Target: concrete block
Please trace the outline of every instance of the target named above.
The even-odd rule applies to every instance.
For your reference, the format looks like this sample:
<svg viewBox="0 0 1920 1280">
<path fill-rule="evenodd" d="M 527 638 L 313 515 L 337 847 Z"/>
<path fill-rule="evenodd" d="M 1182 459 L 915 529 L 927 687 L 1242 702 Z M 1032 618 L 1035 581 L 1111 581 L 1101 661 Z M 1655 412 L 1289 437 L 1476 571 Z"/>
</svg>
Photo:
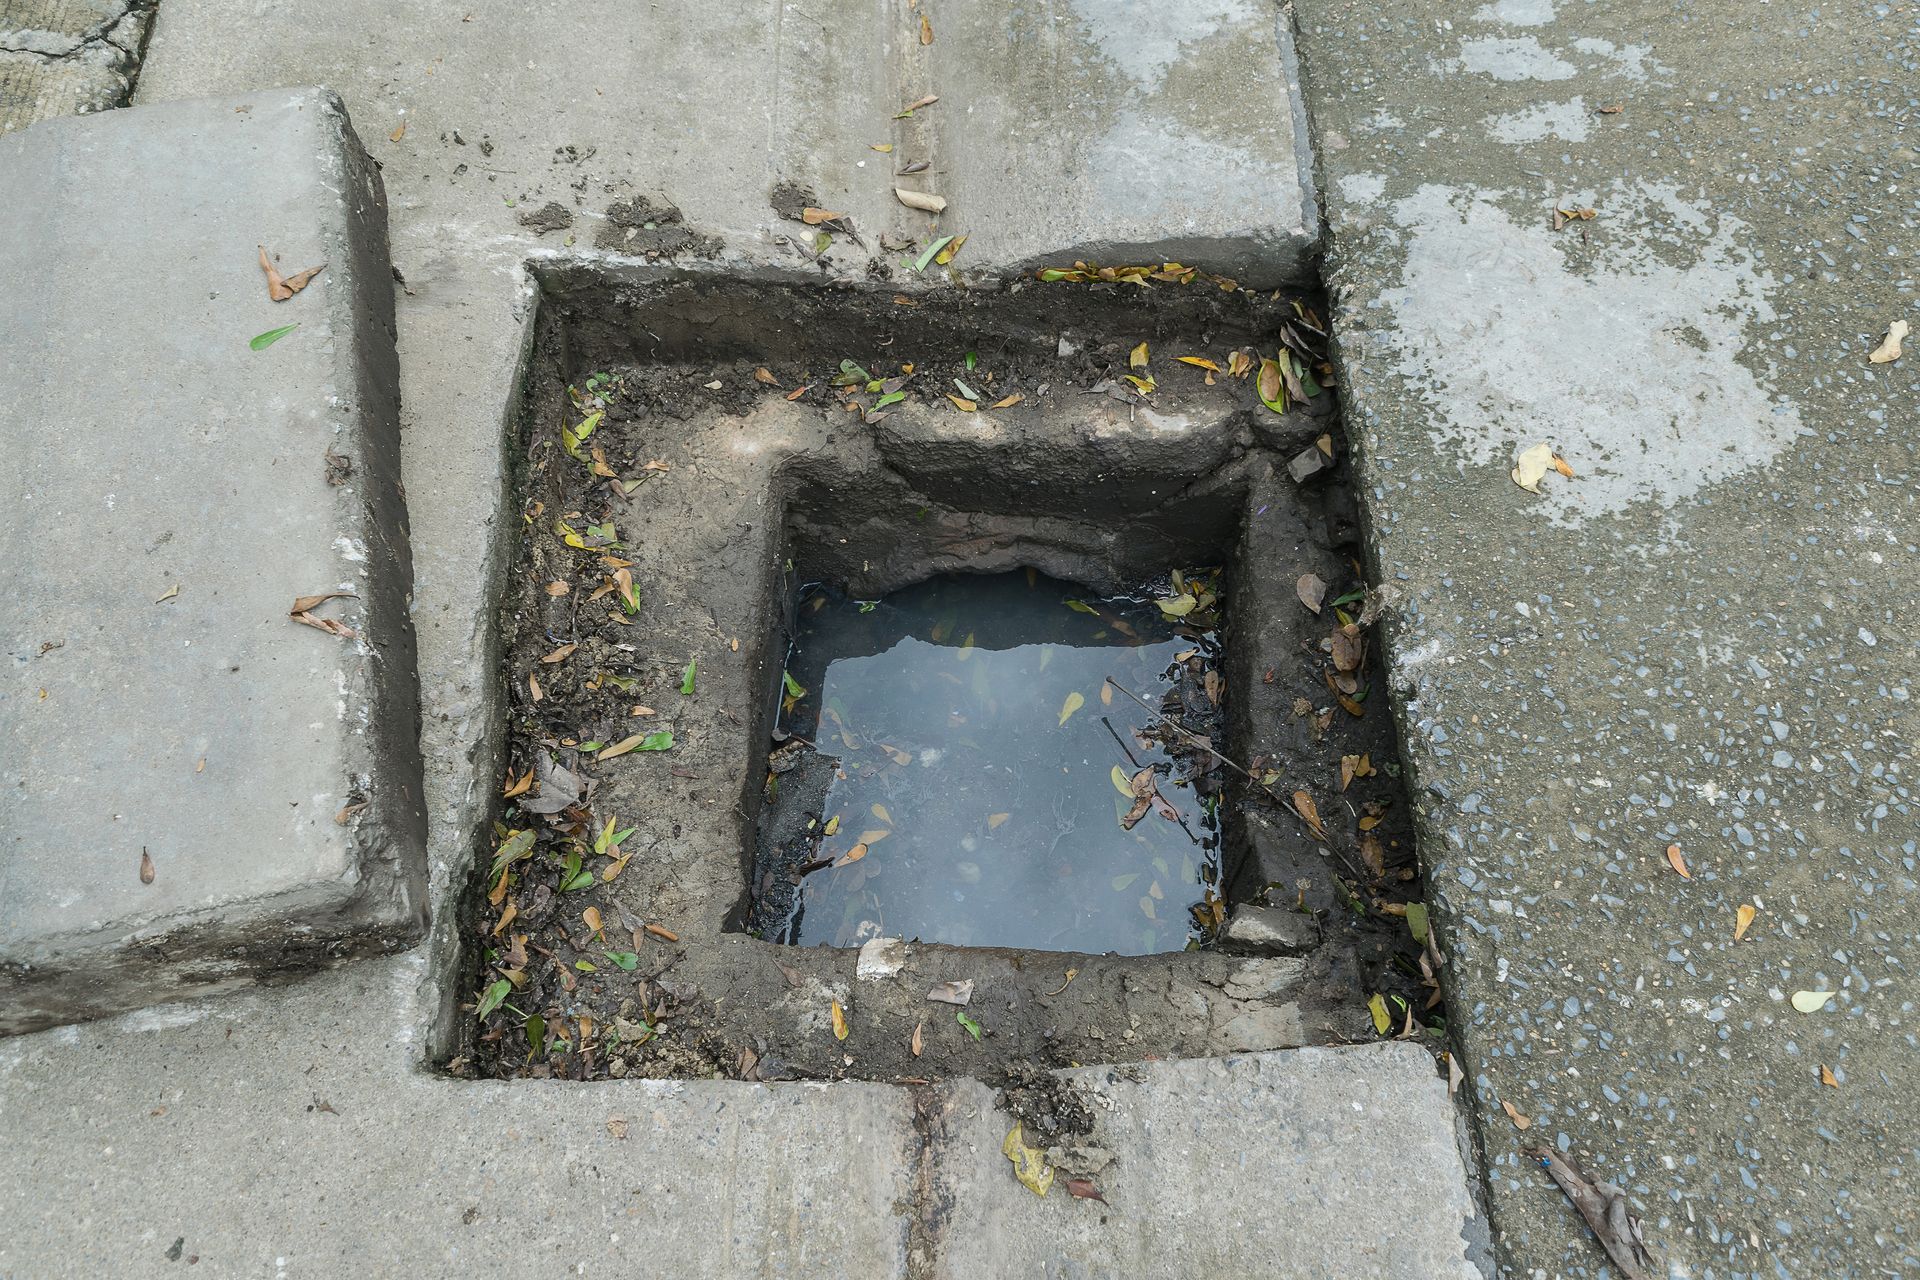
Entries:
<svg viewBox="0 0 1920 1280">
<path fill-rule="evenodd" d="M 1094 1180 L 1106 1202 L 1073 1198 L 1058 1180 L 1044 1199 L 1021 1187 L 1000 1147 L 1013 1122 L 983 1085 L 968 1080 L 942 1088 L 934 1128 L 933 1197 L 949 1208 L 928 1247 L 937 1277 L 1026 1276 L 1127 1277 L 1131 1280 L 1208 1280 L 1215 1277 L 1392 1277 L 1481 1280 L 1466 1243 L 1474 1215 L 1455 1132 L 1453 1107 L 1431 1056 L 1417 1046 L 1384 1043 L 1083 1069 L 1059 1074 L 1083 1091 L 1097 1121 L 1090 1143 L 1114 1155 Z"/>
<path fill-rule="evenodd" d="M 968 262 L 1018 268 L 1088 259 L 1104 265 L 1174 260 L 1259 286 L 1309 280 L 1320 234 L 1291 33 L 1275 8 L 1236 0 L 1208 0 L 1176 5 L 1124 0 L 1077 0 L 1049 6 L 949 5 L 933 16 L 935 41 L 923 50 L 924 83 L 942 102 L 915 115 L 924 137 L 909 129 L 894 155 L 935 159 L 932 179 L 905 178 L 949 199 L 940 230 L 968 233 Z"/>
<path fill-rule="evenodd" d="M 8 770 L 0 800 L 0 1033 L 85 1019 L 413 939 L 426 919 L 424 825 L 407 535 L 399 473 L 397 380 L 385 206 L 379 179 L 332 92 L 306 88 L 55 120 L 0 138 L 0 281 L 0 438 L 10 461 L 0 485 L 0 586 L 10 673 L 0 689 L 0 735 Z M 279 255 L 282 272 L 327 264 L 301 294 L 274 303 L 256 256 L 259 243 Z M 343 638 L 289 619 L 295 597 L 349 591 L 318 610 L 351 631 Z M 286 324 L 299 326 L 260 351 L 248 340 Z"/>
<path fill-rule="evenodd" d="M 1234 909 L 1222 941 L 1223 947 L 1230 951 L 1274 955 L 1299 955 L 1313 950 L 1319 943 L 1320 933 L 1317 921 L 1312 915 L 1288 908 L 1242 905 Z"/>
</svg>

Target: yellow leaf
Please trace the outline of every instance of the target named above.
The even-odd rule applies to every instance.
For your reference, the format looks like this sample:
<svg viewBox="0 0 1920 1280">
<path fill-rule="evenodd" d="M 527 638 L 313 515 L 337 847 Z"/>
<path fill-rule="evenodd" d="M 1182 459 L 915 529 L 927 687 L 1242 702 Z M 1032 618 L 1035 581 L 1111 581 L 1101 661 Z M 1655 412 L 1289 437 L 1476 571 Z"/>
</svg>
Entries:
<svg viewBox="0 0 1920 1280">
<path fill-rule="evenodd" d="M 1517 457 L 1510 476 L 1518 486 L 1532 493 L 1540 493 L 1539 482 L 1552 467 L 1554 452 L 1549 444 L 1541 443 L 1522 451 Z"/>
<path fill-rule="evenodd" d="M 1085 700 L 1083 695 L 1078 690 L 1068 694 L 1063 703 L 1058 719 L 1058 725 L 1063 726 L 1072 715 L 1084 706 Z"/>
<path fill-rule="evenodd" d="M 1803 1013 L 1819 1012 L 1835 993 L 1831 991 L 1822 991 L 1800 990 L 1791 995 L 1791 1004 L 1796 1011 Z"/>
<path fill-rule="evenodd" d="M 1297 790 L 1292 796 L 1294 804 L 1301 817 L 1307 824 L 1315 838 L 1321 840 L 1326 840 L 1325 831 L 1313 797 L 1305 790 Z"/>
<path fill-rule="evenodd" d="M 1100 692 L 1100 700 L 1103 706 L 1112 706 L 1113 686 L 1109 683 L 1103 682 Z"/>
<path fill-rule="evenodd" d="M 836 999 L 831 1001 L 831 1015 L 833 1032 L 837 1040 L 845 1041 L 849 1034 L 849 1030 L 844 1011 L 839 1001 Z"/>
<path fill-rule="evenodd" d="M 935 263 L 939 265 L 946 265 L 950 263 L 960 250 L 968 238 L 966 234 L 962 234 L 955 237 L 943 248 L 936 254 Z"/>
<path fill-rule="evenodd" d="M 978 407 L 976 402 L 953 393 L 947 393 L 946 397 L 959 409 L 964 412 L 975 412 Z"/>
<path fill-rule="evenodd" d="M 1223 372 L 1215 362 L 1205 358 L 1190 356 L 1182 356 L 1177 358 L 1179 362 L 1216 373 Z"/>
<path fill-rule="evenodd" d="M 1129 357 L 1129 368 L 1142 369 L 1147 367 L 1149 358 L 1149 351 L 1148 344 L 1143 341 L 1131 350 Z"/>
<path fill-rule="evenodd" d="M 802 210 L 802 221 L 808 225 L 817 225 L 845 217 L 844 212 L 811 207 L 807 207 Z"/>
<path fill-rule="evenodd" d="M 989 815 L 988 820 L 989 829 L 996 829 L 1007 821 L 1011 817 L 1009 813 L 1002 812 Z"/>
<path fill-rule="evenodd" d="M 870 811 L 876 818 L 890 825 L 894 823 L 887 809 L 879 803 L 876 803 L 871 806 Z"/>
<path fill-rule="evenodd" d="M 866 843 L 856 843 L 845 855 L 834 864 L 835 868 L 847 866 L 864 858 L 870 849 Z"/>
<path fill-rule="evenodd" d="M 1829 1087 L 1838 1088 L 1839 1084 L 1833 1072 L 1823 1064 L 1820 1068 L 1820 1077 L 1822 1084 Z"/>
<path fill-rule="evenodd" d="M 1128 374 L 1123 376 L 1124 380 L 1131 384 L 1143 395 L 1150 395 L 1155 391 L 1157 384 L 1151 376 L 1139 376 Z"/>
<path fill-rule="evenodd" d="M 1116 764 L 1112 768 L 1110 777 L 1116 789 L 1130 801 L 1134 798 L 1128 776 L 1120 766 Z"/>
<path fill-rule="evenodd" d="M 1376 993 L 1370 997 L 1367 1006 L 1377 1033 L 1384 1035 L 1389 1032 L 1391 1021 L 1383 995 Z"/>
<path fill-rule="evenodd" d="M 1025 398 L 1023 393 L 1015 392 L 994 403 L 990 408 L 1001 409 L 1009 407 L 1020 402 Z"/>
<path fill-rule="evenodd" d="M 927 14 L 921 13 L 919 43 L 923 46 L 931 45 L 935 41 L 929 18 Z"/>
<path fill-rule="evenodd" d="M 972 657 L 975 644 L 975 633 L 969 632 L 960 646 L 957 655 L 957 660 L 964 661 Z"/>
<path fill-rule="evenodd" d="M 894 148 L 892 143 L 885 143 L 881 144 L 870 144 L 870 149 L 880 153 L 887 154 L 892 152 Z"/>
<path fill-rule="evenodd" d="M 1734 938 L 1737 942 L 1744 937 L 1757 915 L 1757 909 L 1752 904 L 1742 904 L 1737 908 Z"/>
<path fill-rule="evenodd" d="M 862 832 L 858 842 L 870 846 L 884 840 L 891 834 L 891 830 L 882 828 Z"/>
<path fill-rule="evenodd" d="M 824 828 L 824 834 L 828 836 L 834 835 L 838 830 L 840 823 L 840 819 L 839 815 L 835 815 L 828 820 Z"/>
<path fill-rule="evenodd" d="M 1017 1179 L 1037 1196 L 1045 1197 L 1054 1180 L 1054 1170 L 1046 1161 L 1044 1153 L 1041 1149 L 1027 1145 L 1024 1141 L 1022 1124 L 1016 1123 L 1003 1142 L 1002 1152 L 1013 1164 Z"/>
</svg>

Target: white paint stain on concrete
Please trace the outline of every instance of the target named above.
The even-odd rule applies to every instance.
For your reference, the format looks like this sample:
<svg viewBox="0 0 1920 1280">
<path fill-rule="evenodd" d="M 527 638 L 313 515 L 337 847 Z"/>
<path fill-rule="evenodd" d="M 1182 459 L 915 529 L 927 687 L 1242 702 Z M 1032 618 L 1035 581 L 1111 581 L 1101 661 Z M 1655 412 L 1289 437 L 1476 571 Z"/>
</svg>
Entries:
<svg viewBox="0 0 1920 1280">
<path fill-rule="evenodd" d="M 1653 73 L 1670 75 L 1670 69 L 1652 58 L 1652 47 L 1648 45 L 1615 46 L 1611 41 L 1599 38 L 1582 38 L 1574 41 L 1574 48 L 1584 53 L 1607 59 L 1615 64 L 1613 71 L 1617 74 L 1638 82 L 1646 82 Z"/>
<path fill-rule="evenodd" d="M 1515 501 L 1541 503 L 1549 520 L 1568 527 L 1651 500 L 1671 508 L 1707 485 L 1771 463 L 1804 430 L 1796 406 L 1771 392 L 1749 364 L 1770 375 L 1773 365 L 1752 345 L 1775 313 L 1768 299 L 1777 283 L 1755 258 L 1744 222 L 1683 198 L 1671 184 L 1623 183 L 1600 198 L 1616 247 L 1590 271 L 1574 270 L 1544 217 L 1514 218 L 1500 202 L 1503 193 L 1430 184 L 1392 205 L 1394 220 L 1406 230 L 1408 258 L 1403 283 L 1381 297 L 1393 320 L 1384 334 L 1397 349 L 1398 371 L 1412 384 L 1429 388 L 1436 411 L 1435 441 L 1468 466 L 1510 466 L 1516 451 L 1545 440 L 1569 460 L 1578 479 L 1547 478 L 1542 499 L 1514 490 Z"/>
<path fill-rule="evenodd" d="M 1369 172 L 1342 175 L 1337 182 L 1342 198 L 1349 203 L 1362 204 L 1372 204 L 1381 199 L 1385 189 L 1385 179 L 1383 175 Z"/>
<path fill-rule="evenodd" d="M 1168 71 L 1182 56 L 1182 44 L 1211 37 L 1221 31 L 1243 31 L 1263 18 L 1262 8 L 1252 0 L 1202 0 L 1198 3 L 1168 4 L 1161 0 L 1071 0 L 1070 6 L 1089 33 L 1095 46 L 1147 92 L 1158 90 Z"/>
<path fill-rule="evenodd" d="M 1486 117 L 1485 123 L 1490 133 L 1496 140 L 1515 145 L 1537 142 L 1552 138 L 1570 142 L 1582 142 L 1589 136 L 1591 117 L 1581 96 L 1567 102 L 1539 104 L 1519 111 Z"/>
<path fill-rule="evenodd" d="M 1494 0 L 1493 3 L 1484 4 L 1471 15 L 1475 21 L 1498 23 L 1515 26 L 1529 27 L 1545 25 L 1553 21 L 1556 15 L 1554 0 Z"/>
<path fill-rule="evenodd" d="M 1478 37 L 1462 40 L 1459 56 L 1448 69 L 1487 75 L 1499 81 L 1555 81 L 1569 79 L 1576 74 L 1577 68 L 1544 46 L 1533 36 L 1520 37 Z"/>
</svg>

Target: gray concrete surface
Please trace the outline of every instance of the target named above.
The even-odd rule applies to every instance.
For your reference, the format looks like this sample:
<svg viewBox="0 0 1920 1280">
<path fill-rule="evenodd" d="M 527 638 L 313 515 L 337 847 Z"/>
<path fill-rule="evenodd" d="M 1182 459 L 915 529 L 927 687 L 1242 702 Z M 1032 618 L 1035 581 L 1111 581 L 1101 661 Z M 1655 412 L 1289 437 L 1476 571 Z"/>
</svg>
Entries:
<svg viewBox="0 0 1920 1280">
<path fill-rule="evenodd" d="M 1086 1087 L 1100 1122 L 1100 1143 L 1124 1156 L 1093 1179 L 1105 1202 L 1074 1197 L 1059 1179 L 1043 1199 L 1016 1184 L 1001 1145 L 1012 1125 L 986 1088 L 970 1080 L 943 1087 L 934 1121 L 932 1195 L 951 1207 L 938 1233 L 937 1277 L 1062 1276 L 1124 1280 L 1185 1280 L 1194 1276 L 1404 1277 L 1408 1280 L 1477 1280 L 1485 1232 L 1469 1196 L 1444 1081 L 1434 1075 L 1431 1055 L 1413 1044 L 1381 1044 L 1084 1069 L 1066 1074 Z"/>
<path fill-rule="evenodd" d="M 140 55 L 151 21 L 155 0 L 10 0 L 0 11 L 0 133 L 22 128 L 37 121 L 125 106 L 136 82 Z"/>
<path fill-rule="evenodd" d="M 399 484 L 390 278 L 380 186 L 333 95 L 309 89 L 54 121 L 0 139 L 0 274 L 9 291 L 0 319 L 0 426 L 9 458 L 0 517 L 0 587 L 10 661 L 0 722 L 9 774 L 0 809 L 0 1032 L 123 1010 L 414 938 L 425 924 L 424 841 L 406 536 Z M 260 241 L 282 254 L 285 271 L 328 264 L 304 293 L 275 304 L 256 259 Z M 347 640 L 293 623 L 287 614 L 296 595 L 350 591 L 321 611 L 354 629 Z M 249 349 L 253 335 L 294 322 L 301 327 L 263 351 Z M 352 472 L 330 484 L 329 450 Z"/>
<path fill-rule="evenodd" d="M 1334 250 L 1330 263 L 1349 427 L 1360 447 L 1379 575 L 1397 597 L 1388 643 L 1462 1052 L 1490 1178 L 1492 1223 L 1509 1277 L 1617 1274 L 1521 1145 L 1561 1146 L 1630 1192 L 1673 1276 L 1869 1276 L 1920 1269 L 1914 1109 L 1916 834 L 1912 772 L 1920 632 L 1920 502 L 1914 433 L 1920 361 L 1866 362 L 1890 320 L 1918 320 L 1914 132 L 1920 33 L 1913 8 L 1502 1 L 1476 7 L 1300 0 L 1301 45 Z M 1518 450 L 1546 441 L 1577 473 L 1529 495 L 1508 477 Z M 1812 1014 L 1789 1004 L 1802 989 L 1838 993 Z M 1554 203 L 1597 215 L 1553 230 Z M 1758 912 L 1744 940 L 1734 941 L 1740 905 Z M 1667 845 L 1679 844 L 1692 879 L 1668 867 Z"/>
</svg>

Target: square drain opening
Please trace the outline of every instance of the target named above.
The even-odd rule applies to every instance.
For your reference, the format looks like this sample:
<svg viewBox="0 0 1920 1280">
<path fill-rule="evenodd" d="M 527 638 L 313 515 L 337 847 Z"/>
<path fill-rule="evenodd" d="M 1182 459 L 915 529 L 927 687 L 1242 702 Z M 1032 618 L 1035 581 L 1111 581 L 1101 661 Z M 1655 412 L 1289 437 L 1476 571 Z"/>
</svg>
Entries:
<svg viewBox="0 0 1920 1280">
<path fill-rule="evenodd" d="M 1401 1027 L 1441 1026 L 1404 913 L 1421 894 L 1386 691 L 1377 679 L 1357 526 L 1331 394 L 1312 394 L 1320 327 L 1311 301 L 1174 284 L 1148 291 L 1035 284 L 924 294 L 648 269 L 613 275 L 572 266 L 545 269 L 514 492 L 518 536 L 502 596 L 507 776 L 467 903 L 469 1001 L 449 1070 L 488 1076 L 999 1077 L 1012 1065 L 1207 1055 L 1372 1037 L 1375 993 Z M 1302 353 L 1261 387 L 1260 360 Z"/>
</svg>

